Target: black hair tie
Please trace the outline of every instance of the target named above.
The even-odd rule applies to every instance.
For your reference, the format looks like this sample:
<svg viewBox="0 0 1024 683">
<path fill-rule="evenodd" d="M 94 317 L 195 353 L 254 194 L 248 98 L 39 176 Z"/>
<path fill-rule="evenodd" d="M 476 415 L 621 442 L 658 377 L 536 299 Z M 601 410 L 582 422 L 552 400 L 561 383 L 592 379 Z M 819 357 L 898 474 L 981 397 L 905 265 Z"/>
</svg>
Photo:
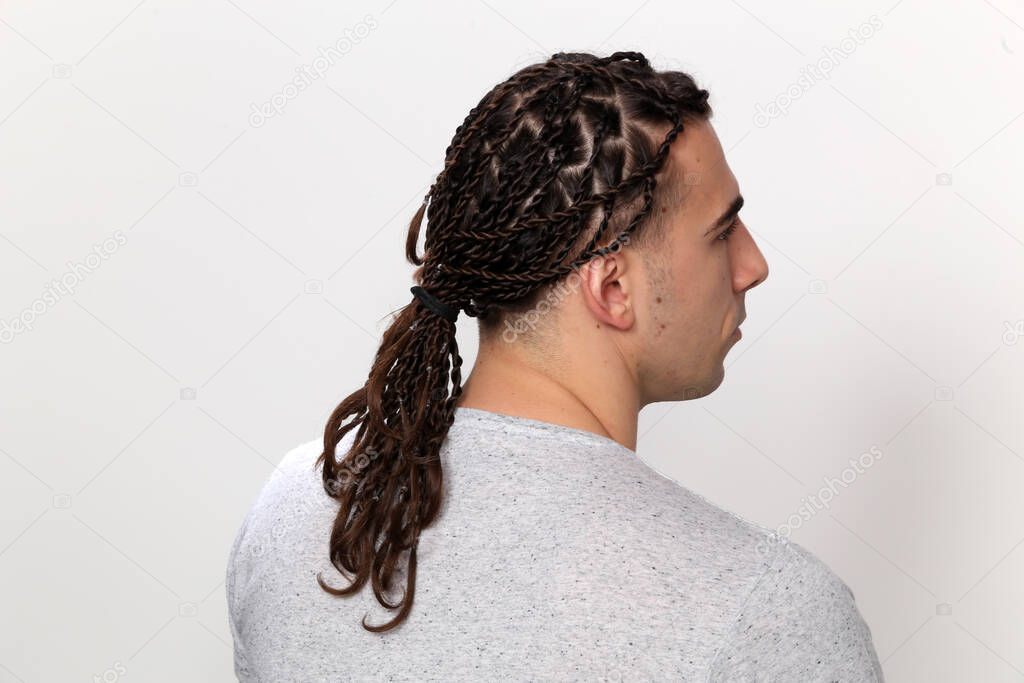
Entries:
<svg viewBox="0 0 1024 683">
<path fill-rule="evenodd" d="M 461 309 L 446 305 L 421 286 L 416 285 L 411 287 L 411 291 L 415 297 L 419 299 L 424 306 L 442 317 L 453 323 L 457 321 Z"/>
</svg>

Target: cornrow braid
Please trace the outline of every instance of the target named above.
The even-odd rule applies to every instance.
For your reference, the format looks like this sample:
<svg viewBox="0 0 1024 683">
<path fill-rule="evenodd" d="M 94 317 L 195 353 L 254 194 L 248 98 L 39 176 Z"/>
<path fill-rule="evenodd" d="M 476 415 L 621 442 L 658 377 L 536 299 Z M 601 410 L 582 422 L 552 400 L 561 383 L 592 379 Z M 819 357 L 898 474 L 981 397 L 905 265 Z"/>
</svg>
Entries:
<svg viewBox="0 0 1024 683">
<path fill-rule="evenodd" d="M 659 200 L 658 183 L 672 144 L 687 123 L 711 117 L 708 95 L 686 72 L 654 70 L 641 52 L 617 52 L 601 58 L 587 53 L 556 53 L 548 60 L 523 68 L 488 92 L 461 122 L 446 150 L 444 164 L 410 222 L 406 245 L 406 258 L 417 268 L 412 302 L 396 315 L 384 334 L 364 386 L 347 396 L 333 411 L 325 426 L 322 452 L 315 465 L 321 467 L 325 491 L 341 504 L 328 538 L 331 564 L 351 583 L 338 589 L 317 576 L 321 588 L 339 597 L 354 594 L 369 582 L 379 604 L 398 613 L 387 623 L 362 626 L 373 633 L 391 630 L 407 619 L 414 601 L 418 539 L 438 516 L 443 496 L 443 474 L 439 454 L 463 390 L 455 321 L 460 311 L 477 318 L 483 333 L 497 329 L 504 317 L 528 309 L 546 286 L 564 277 L 590 258 L 610 252 L 660 229 L 653 208 Z M 341 440 L 355 428 L 355 438 L 344 455 L 337 452 Z M 388 596 L 400 579 L 406 584 L 402 598 L 393 602 Z M 422 257 L 416 252 L 423 218 L 428 219 Z"/>
</svg>

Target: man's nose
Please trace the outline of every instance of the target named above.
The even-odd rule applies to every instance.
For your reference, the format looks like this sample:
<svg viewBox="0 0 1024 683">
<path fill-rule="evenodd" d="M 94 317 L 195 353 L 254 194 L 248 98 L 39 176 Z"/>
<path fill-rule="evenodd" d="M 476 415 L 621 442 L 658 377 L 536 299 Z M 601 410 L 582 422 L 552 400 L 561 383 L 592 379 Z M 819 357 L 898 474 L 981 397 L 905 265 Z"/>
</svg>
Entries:
<svg viewBox="0 0 1024 683">
<path fill-rule="evenodd" d="M 751 232 L 745 228 L 744 233 L 747 239 L 737 241 L 740 251 L 737 261 L 739 265 L 737 276 L 738 291 L 746 291 L 762 283 L 768 278 L 769 268 L 765 258 L 756 243 Z"/>
</svg>

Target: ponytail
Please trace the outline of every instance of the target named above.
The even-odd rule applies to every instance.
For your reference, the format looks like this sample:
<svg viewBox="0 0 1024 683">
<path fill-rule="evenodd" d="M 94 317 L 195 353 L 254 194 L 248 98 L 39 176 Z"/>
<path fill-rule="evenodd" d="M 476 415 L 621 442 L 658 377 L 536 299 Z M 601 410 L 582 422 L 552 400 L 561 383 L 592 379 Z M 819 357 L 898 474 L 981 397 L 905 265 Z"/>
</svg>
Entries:
<svg viewBox="0 0 1024 683">
<path fill-rule="evenodd" d="M 323 451 L 315 464 L 321 466 L 325 492 L 341 503 L 329 540 L 331 564 L 343 574 L 352 573 L 349 587 L 333 588 L 318 573 L 317 582 L 326 591 L 339 597 L 356 593 L 370 580 L 375 597 L 386 608 L 399 610 L 393 620 L 373 627 L 362 620 L 364 629 L 375 632 L 389 631 L 404 620 L 411 609 L 415 591 L 416 555 L 419 533 L 434 521 L 442 501 L 443 474 L 438 453 L 454 417 L 455 405 L 461 393 L 461 359 L 455 335 L 455 322 L 459 309 L 445 305 L 422 287 L 413 287 L 416 298 L 398 314 L 384 335 L 366 383 L 336 407 L 325 426 Z M 397 560 L 408 551 L 407 587 L 401 599 L 393 604 L 386 595 L 393 588 Z M 410 225 L 409 261 L 419 266 L 423 263 L 414 250 L 426 203 L 423 204 Z M 349 451 L 337 462 L 335 452 L 346 433 L 359 427 Z M 449 397 L 449 378 L 454 388 Z"/>
</svg>

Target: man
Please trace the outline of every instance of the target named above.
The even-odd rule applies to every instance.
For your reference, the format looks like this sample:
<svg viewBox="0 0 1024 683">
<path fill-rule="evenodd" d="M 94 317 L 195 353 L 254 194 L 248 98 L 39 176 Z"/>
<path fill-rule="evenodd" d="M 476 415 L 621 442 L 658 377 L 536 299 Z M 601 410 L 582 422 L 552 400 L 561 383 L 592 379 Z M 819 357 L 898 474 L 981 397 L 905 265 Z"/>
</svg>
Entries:
<svg viewBox="0 0 1024 683">
<path fill-rule="evenodd" d="M 883 681 L 871 635 L 846 584 L 808 550 L 719 508 L 647 466 L 636 454 L 638 412 L 651 402 L 698 399 L 722 384 L 724 356 L 739 339 L 747 291 L 767 278 L 768 266 L 741 219 L 742 195 L 711 124 L 707 96 L 685 73 L 653 71 L 639 52 L 608 56 L 562 55 L 522 71 L 490 92 L 467 118 L 447 152 L 446 167 L 429 193 L 431 214 L 423 259 L 414 254 L 423 207 L 410 228 L 408 258 L 420 266 L 416 299 L 388 329 L 366 385 L 335 409 L 322 439 L 289 452 L 247 517 L 232 550 L 227 582 L 237 670 L 241 680 L 538 680 Z M 461 308 L 480 319 L 480 352 L 463 388 L 453 324 Z M 385 610 L 399 610 L 392 621 L 377 626 Z M 343 589 L 332 585 L 340 573 L 352 583 Z"/>
</svg>

